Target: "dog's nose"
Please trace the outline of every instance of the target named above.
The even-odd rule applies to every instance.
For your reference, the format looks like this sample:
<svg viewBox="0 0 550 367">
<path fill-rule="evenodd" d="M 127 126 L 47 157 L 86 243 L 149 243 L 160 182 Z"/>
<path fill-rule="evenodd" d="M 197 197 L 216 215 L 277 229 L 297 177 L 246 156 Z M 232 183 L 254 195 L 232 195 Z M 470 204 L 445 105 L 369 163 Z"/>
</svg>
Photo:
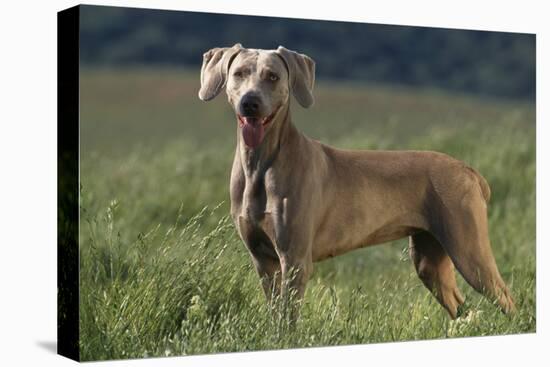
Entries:
<svg viewBox="0 0 550 367">
<path fill-rule="evenodd" d="M 241 115 L 246 116 L 255 116 L 258 114 L 260 106 L 260 99 L 257 95 L 251 94 L 245 94 L 242 98 L 240 103 Z"/>
</svg>

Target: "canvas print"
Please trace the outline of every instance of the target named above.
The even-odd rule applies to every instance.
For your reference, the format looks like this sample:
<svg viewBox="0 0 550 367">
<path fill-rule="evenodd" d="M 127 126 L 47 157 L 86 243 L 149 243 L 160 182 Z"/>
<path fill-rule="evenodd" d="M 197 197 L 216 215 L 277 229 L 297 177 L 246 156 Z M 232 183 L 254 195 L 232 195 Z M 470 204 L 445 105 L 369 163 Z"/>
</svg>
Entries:
<svg viewBox="0 0 550 367">
<path fill-rule="evenodd" d="M 82 361 L 173 356 L 526 333 L 536 332 L 535 257 L 535 35 L 500 32 L 94 6 L 79 6 L 59 13 L 59 352 Z"/>
</svg>

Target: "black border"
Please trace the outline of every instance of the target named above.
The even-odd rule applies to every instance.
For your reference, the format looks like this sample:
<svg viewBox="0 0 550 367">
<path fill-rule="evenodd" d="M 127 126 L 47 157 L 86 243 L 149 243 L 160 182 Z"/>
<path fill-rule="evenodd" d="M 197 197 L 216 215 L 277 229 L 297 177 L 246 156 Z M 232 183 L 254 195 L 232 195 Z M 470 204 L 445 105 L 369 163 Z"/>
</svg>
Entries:
<svg viewBox="0 0 550 367">
<path fill-rule="evenodd" d="M 76 6 L 57 13 L 57 39 L 58 47 L 57 51 L 58 111 L 57 133 L 58 143 L 58 160 L 57 164 L 58 174 L 58 255 L 57 332 L 58 337 L 57 350 L 58 354 L 80 362 L 79 339 L 79 253 L 78 248 L 79 210 L 79 41 L 80 7 Z"/>
</svg>

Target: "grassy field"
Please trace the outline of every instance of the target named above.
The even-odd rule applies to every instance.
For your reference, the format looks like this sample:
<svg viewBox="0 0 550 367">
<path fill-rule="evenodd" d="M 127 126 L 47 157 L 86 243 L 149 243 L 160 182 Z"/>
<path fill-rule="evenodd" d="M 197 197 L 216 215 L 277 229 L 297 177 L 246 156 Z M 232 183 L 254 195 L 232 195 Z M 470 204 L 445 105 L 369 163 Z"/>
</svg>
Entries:
<svg viewBox="0 0 550 367">
<path fill-rule="evenodd" d="M 308 287 L 300 319 L 293 327 L 279 313 L 268 310 L 248 254 L 235 231 L 229 214 L 229 174 L 235 146 L 235 124 L 224 94 L 208 104 L 198 100 L 198 71 L 136 70 L 124 71 L 84 70 L 81 75 L 81 108 L 80 343 L 82 360 L 111 359 L 273 349 L 534 332 L 536 327 L 535 310 L 535 110 L 532 104 L 513 101 L 493 101 L 426 90 L 400 89 L 383 86 L 319 82 L 315 92 L 317 104 L 307 111 L 293 104 L 293 114 L 297 127 L 312 137 L 341 148 L 438 150 L 462 159 L 485 175 L 493 191 L 489 208 L 490 232 L 497 263 L 515 298 L 519 313 L 509 318 L 458 278 L 471 316 L 453 322 L 421 283 L 406 252 L 408 239 L 365 249 L 318 263 Z"/>
</svg>

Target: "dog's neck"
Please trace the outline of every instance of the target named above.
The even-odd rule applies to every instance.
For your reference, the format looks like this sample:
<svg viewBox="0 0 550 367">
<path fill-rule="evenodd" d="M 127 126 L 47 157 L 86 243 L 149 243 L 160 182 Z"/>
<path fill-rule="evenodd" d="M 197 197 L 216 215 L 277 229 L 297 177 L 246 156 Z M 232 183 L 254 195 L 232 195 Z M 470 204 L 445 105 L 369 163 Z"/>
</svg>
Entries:
<svg viewBox="0 0 550 367">
<path fill-rule="evenodd" d="M 285 104 L 277 113 L 275 119 L 271 122 L 272 126 L 266 134 L 261 144 L 254 149 L 246 146 L 240 130 L 237 138 L 238 142 L 237 153 L 239 157 L 244 174 L 247 180 L 259 178 L 263 176 L 267 169 L 272 166 L 280 154 L 287 142 L 299 134 L 291 121 L 289 104 Z"/>
</svg>

